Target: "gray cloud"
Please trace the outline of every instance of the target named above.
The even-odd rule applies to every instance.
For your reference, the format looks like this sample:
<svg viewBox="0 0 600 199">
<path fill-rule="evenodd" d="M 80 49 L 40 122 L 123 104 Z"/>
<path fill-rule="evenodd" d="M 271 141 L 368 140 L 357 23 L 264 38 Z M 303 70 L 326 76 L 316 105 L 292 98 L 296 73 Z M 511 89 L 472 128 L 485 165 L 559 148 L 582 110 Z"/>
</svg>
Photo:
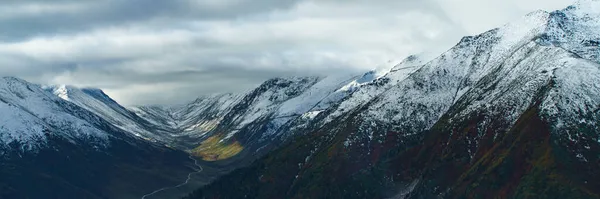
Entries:
<svg viewBox="0 0 600 199">
<path fill-rule="evenodd" d="M 0 39 L 7 40 L 16 40 L 34 36 L 41 36 L 51 34 L 60 34 L 71 33 L 89 29 L 115 26 L 134 25 L 139 22 L 152 21 L 163 22 L 158 25 L 177 23 L 182 20 L 200 19 L 205 20 L 224 20 L 259 13 L 268 12 L 278 9 L 286 9 L 295 4 L 297 0 L 255 0 L 251 1 L 229 0 L 218 1 L 214 0 L 124 0 L 70 0 L 48 1 L 29 1 L 9 0 L 0 5 L 0 11 L 4 11 L 0 16 L 0 27 L 3 31 L 0 35 Z"/>
<path fill-rule="evenodd" d="M 297 75 L 326 75 L 343 71 L 364 71 L 391 60 L 399 60 L 408 55 L 425 51 L 442 51 L 456 43 L 462 36 L 476 34 L 501 25 L 536 9 L 559 9 L 569 4 L 570 0 L 493 1 L 489 0 L 234 0 L 77 0 L 31 1 L 5 0 L 0 7 L 0 74 L 21 77 L 41 84 L 68 84 L 105 89 L 112 96 L 124 104 L 175 103 L 191 100 L 197 96 L 219 92 L 236 92 L 248 89 L 271 77 Z"/>
</svg>

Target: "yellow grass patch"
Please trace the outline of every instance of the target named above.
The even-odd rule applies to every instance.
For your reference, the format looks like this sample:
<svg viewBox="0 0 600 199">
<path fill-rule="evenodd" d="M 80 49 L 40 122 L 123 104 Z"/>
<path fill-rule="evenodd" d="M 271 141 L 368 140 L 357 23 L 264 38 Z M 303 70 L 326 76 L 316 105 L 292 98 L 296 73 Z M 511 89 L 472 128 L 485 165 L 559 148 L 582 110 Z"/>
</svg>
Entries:
<svg viewBox="0 0 600 199">
<path fill-rule="evenodd" d="M 220 142 L 220 140 L 224 137 L 217 135 L 209 138 L 202 142 L 200 146 L 199 146 L 191 151 L 194 156 L 201 157 L 205 161 L 215 161 L 228 159 L 238 154 L 243 150 L 243 146 L 239 142 L 235 141 L 234 143 Z"/>
</svg>

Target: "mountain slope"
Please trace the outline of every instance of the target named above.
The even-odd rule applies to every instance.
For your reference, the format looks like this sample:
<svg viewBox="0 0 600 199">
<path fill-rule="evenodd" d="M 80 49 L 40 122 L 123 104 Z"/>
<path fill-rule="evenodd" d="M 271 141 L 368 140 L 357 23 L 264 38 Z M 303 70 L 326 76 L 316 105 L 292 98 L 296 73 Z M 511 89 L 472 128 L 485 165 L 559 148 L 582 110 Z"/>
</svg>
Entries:
<svg viewBox="0 0 600 199">
<path fill-rule="evenodd" d="M 400 76 L 392 85 L 384 78 L 360 88 L 339 105 L 324 112 L 333 114 L 306 134 L 275 150 L 247 168 L 241 169 L 195 192 L 189 198 L 464 198 L 600 198 L 600 176 L 598 172 L 600 145 L 599 113 L 600 101 L 600 64 L 596 56 L 600 48 L 595 42 L 599 40 L 596 23 L 600 20 L 598 6 L 600 2 L 587 0 L 563 10 L 550 13 L 540 11 L 532 13 L 518 21 L 473 37 L 465 37 L 456 46 L 435 59 L 419 64 L 405 76 Z M 357 100 L 348 101 L 355 95 Z"/>
<path fill-rule="evenodd" d="M 99 125 L 99 118 L 81 111 L 79 107 L 61 100 L 44 91 L 40 87 L 28 83 L 22 80 L 14 78 L 2 78 L 0 85 L 0 106 L 3 109 L 1 129 L 3 130 L 2 141 L 3 146 L 8 147 L 12 144 L 21 146 L 22 150 L 35 150 L 37 145 L 43 145 L 46 140 L 45 138 L 52 132 L 58 132 L 54 135 L 74 142 L 81 141 L 89 141 L 99 147 L 108 144 L 108 134 L 97 129 L 93 125 Z"/>
<path fill-rule="evenodd" d="M 420 55 L 410 56 L 395 66 L 362 74 L 342 73 L 327 77 L 301 77 L 275 78 L 244 94 L 225 94 L 202 97 L 189 104 L 178 106 L 145 106 L 126 109 L 98 89 L 83 89 L 67 86 L 42 87 L 14 78 L 3 78 L 0 82 L 0 144 L 0 198 L 136 198 L 153 191 L 189 180 L 199 165 L 185 151 L 206 161 L 200 162 L 209 173 L 193 185 L 198 186 L 217 176 L 239 167 L 249 165 L 197 191 L 190 198 L 491 198 L 600 198 L 600 175 L 598 171 L 600 146 L 600 10 L 600 1 L 584 0 L 563 10 L 552 12 L 536 11 L 517 21 L 476 36 L 464 37 L 456 46 L 435 58 Z M 155 197 L 176 197 L 177 193 L 164 193 Z M 175 191 L 184 193 L 186 188 L 177 187 Z"/>
<path fill-rule="evenodd" d="M 59 86 L 49 86 L 45 87 L 45 90 L 49 91 L 61 98 L 87 110 L 99 116 L 110 123 L 125 131 L 133 134 L 139 137 L 143 137 L 149 139 L 160 139 L 152 129 L 156 129 L 157 126 L 153 126 L 144 120 L 120 105 L 115 101 L 105 94 L 102 90 L 90 88 L 81 89 L 70 86 L 61 85 Z"/>
<path fill-rule="evenodd" d="M 189 159 L 187 154 L 139 139 L 117 127 L 94 113 L 56 96 L 37 85 L 15 78 L 1 78 L 0 83 L 0 139 L 0 176 L 0 198 L 137 198 L 159 187 L 179 183 L 186 178 L 187 174 L 196 170 L 194 162 Z"/>
<path fill-rule="evenodd" d="M 203 97 L 190 104 L 176 107 L 137 107 L 131 108 L 137 115 L 156 124 L 169 125 L 180 144 L 195 152 L 207 160 L 222 160 L 225 156 L 214 158 L 222 154 L 213 152 L 215 148 L 227 150 L 231 146 L 238 148 L 242 147 L 243 152 L 236 148 L 234 152 L 226 151 L 236 155 L 241 152 L 249 154 L 238 156 L 242 159 L 254 160 L 257 153 L 265 153 L 282 141 L 294 135 L 290 129 L 302 127 L 315 118 L 319 113 L 342 100 L 351 92 L 342 88 L 364 77 L 354 74 L 341 74 L 325 78 L 308 77 L 275 78 L 267 81 L 255 89 L 241 95 L 228 94 Z M 223 143 L 216 146 L 209 145 L 211 139 Z M 206 148 L 212 148 L 207 153 Z M 232 157 L 228 155 L 225 159 Z M 205 156 L 211 154 L 209 158 Z"/>
</svg>

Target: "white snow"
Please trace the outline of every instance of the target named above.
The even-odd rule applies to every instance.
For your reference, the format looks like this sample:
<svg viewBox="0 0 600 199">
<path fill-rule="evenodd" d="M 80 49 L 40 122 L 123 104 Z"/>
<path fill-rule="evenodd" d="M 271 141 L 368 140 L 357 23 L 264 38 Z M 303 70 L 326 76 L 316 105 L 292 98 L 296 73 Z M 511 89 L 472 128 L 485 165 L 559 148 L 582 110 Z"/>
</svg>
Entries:
<svg viewBox="0 0 600 199">
<path fill-rule="evenodd" d="M 365 74 L 360 78 L 353 81 L 339 89 L 338 90 L 337 92 L 353 92 L 361 87 L 374 81 L 379 79 L 389 73 L 392 69 L 392 67 L 387 67 L 383 68 L 379 68 L 371 71 Z"/>
<path fill-rule="evenodd" d="M 152 137 L 152 133 L 149 132 L 142 127 L 139 122 L 134 120 L 134 115 L 104 94 L 101 90 L 92 88 L 82 89 L 70 86 L 62 85 L 57 86 L 45 86 L 44 89 L 49 90 L 57 96 L 63 99 L 71 102 L 101 117 L 105 120 L 127 132 L 131 133 L 139 137 Z"/>
<path fill-rule="evenodd" d="M 45 144 L 44 126 L 43 122 L 34 116 L 14 106 L 1 102 L 0 103 L 0 124 L 0 144 L 6 145 L 15 142 L 26 145 L 28 150 L 39 147 Z"/>
<path fill-rule="evenodd" d="M 45 91 L 38 85 L 32 84 L 16 78 L 7 77 L 0 79 L 0 109 L 2 113 L 0 117 L 0 136 L 2 144 L 6 145 L 12 143 L 17 143 L 26 146 L 25 150 L 34 150 L 44 145 L 46 141 L 45 133 L 49 133 L 76 142 L 83 140 L 88 140 L 95 144 L 104 145 L 108 144 L 108 134 L 97 128 L 92 122 L 96 122 L 96 118 L 88 112 L 83 111 L 74 105 Z"/>
<path fill-rule="evenodd" d="M 359 74 L 348 73 L 342 74 L 332 75 L 321 80 L 309 88 L 300 95 L 284 102 L 277 111 L 277 116 L 280 117 L 298 115 L 306 113 L 310 111 L 315 111 L 327 109 L 332 104 L 337 102 L 347 95 L 346 91 L 342 91 L 339 89 L 349 82 L 355 82 Z"/>
<path fill-rule="evenodd" d="M 66 85 L 61 85 L 56 87 L 55 88 L 53 92 L 53 93 L 59 97 L 65 100 L 70 101 L 69 98 L 67 87 Z"/>
<path fill-rule="evenodd" d="M 429 62 L 418 71 L 383 94 L 376 104 L 370 107 L 367 118 L 373 118 L 379 123 L 398 123 L 400 130 L 408 132 L 420 132 L 432 126 L 451 105 L 483 77 L 504 64 L 504 60 L 512 56 L 515 52 L 528 43 L 545 29 L 544 25 L 548 18 L 549 14 L 545 12 L 535 12 L 522 19 L 498 29 L 473 37 L 467 37 L 458 45 L 434 60 Z M 370 129 L 366 125 L 364 129 Z"/>
<path fill-rule="evenodd" d="M 311 120 L 315 118 L 322 112 L 324 111 L 310 111 L 312 112 L 308 112 L 302 115 L 302 118 L 307 120 Z"/>
<path fill-rule="evenodd" d="M 547 112 L 561 112 L 576 113 L 576 115 L 560 116 L 564 118 L 580 118 L 585 114 L 590 114 L 592 110 L 598 110 L 598 78 L 598 44 L 590 47 L 582 42 L 587 40 L 598 41 L 599 29 L 597 25 L 600 17 L 585 18 L 594 15 L 577 10 L 578 14 L 567 15 L 567 19 L 575 21 L 574 25 L 563 25 L 562 28 L 576 30 L 580 36 L 564 37 L 554 42 L 543 42 L 541 39 L 555 28 L 552 21 L 556 16 L 547 12 L 539 11 L 532 13 L 521 19 L 497 29 L 472 37 L 466 37 L 455 47 L 433 60 L 425 62 L 391 84 L 384 82 L 379 87 L 370 85 L 361 86 L 349 99 L 342 102 L 338 108 L 325 122 L 329 122 L 349 111 L 359 110 L 361 106 L 370 103 L 367 111 L 362 111 L 359 117 L 364 119 L 355 136 L 369 139 L 376 126 L 391 125 L 391 130 L 408 133 L 421 132 L 429 128 L 460 99 L 468 104 L 457 117 L 464 117 L 477 111 L 489 112 L 489 119 L 499 119 L 514 122 L 521 113 L 529 107 L 538 91 L 544 86 L 548 85 L 551 79 L 555 79 L 561 93 L 556 94 L 556 98 L 546 102 L 564 102 L 562 106 L 570 108 L 547 108 Z M 593 126 L 600 117 L 597 114 L 591 117 L 594 121 L 579 121 Z M 583 60 L 571 55 L 571 51 L 589 60 Z M 349 145 L 360 139 L 351 138 L 344 144 Z M 568 121 L 556 121 L 557 125 Z M 485 124 L 479 129 L 485 129 Z M 387 76 L 393 74 L 394 69 Z M 592 5 L 592 10 L 597 11 Z"/>
<path fill-rule="evenodd" d="M 584 125 L 597 127 L 600 116 L 600 112 L 598 112 L 600 105 L 600 64 L 585 60 L 571 58 L 564 61 L 563 67 L 558 68 L 553 72 L 556 85 L 550 92 L 548 98 L 544 101 L 543 110 L 550 118 L 558 118 L 557 123 L 562 125 L 556 127 L 560 130 L 563 127 L 568 127 L 571 125 Z"/>
<path fill-rule="evenodd" d="M 355 92 L 350 95 L 350 97 L 341 102 L 334 112 L 328 116 L 324 123 L 327 123 L 351 110 L 361 106 L 372 100 L 405 79 L 410 75 L 416 71 L 427 62 L 428 62 L 431 55 L 426 56 L 424 55 L 411 55 L 395 66 L 384 75 L 375 79 L 371 82 L 360 85 L 355 89 Z"/>
<path fill-rule="evenodd" d="M 548 42 L 554 44 L 573 52 L 584 58 L 600 63 L 600 30 L 600 19 L 600 1 L 594 0 L 580 0 L 578 3 L 563 10 L 554 12 L 546 31 L 548 35 Z"/>
</svg>

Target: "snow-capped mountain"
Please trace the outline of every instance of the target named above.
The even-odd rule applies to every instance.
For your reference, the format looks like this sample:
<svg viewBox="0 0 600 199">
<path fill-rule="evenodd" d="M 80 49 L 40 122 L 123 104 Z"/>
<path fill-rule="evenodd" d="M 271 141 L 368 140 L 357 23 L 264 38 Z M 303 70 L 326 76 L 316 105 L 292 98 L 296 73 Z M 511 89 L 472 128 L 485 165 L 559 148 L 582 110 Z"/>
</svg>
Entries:
<svg viewBox="0 0 600 199">
<path fill-rule="evenodd" d="M 598 171 L 600 146 L 600 42 L 600 0 L 584 0 L 563 10 L 551 12 L 540 11 L 534 12 L 512 23 L 476 36 L 465 37 L 453 48 L 433 59 L 410 57 L 384 75 L 369 83 L 351 83 L 351 93 L 340 101 L 320 112 L 301 136 L 248 167 L 233 173 L 191 195 L 190 198 L 230 198 L 241 197 L 264 198 L 545 198 L 600 198 L 600 175 Z M 237 186 L 224 186 L 233 183 Z"/>
<path fill-rule="evenodd" d="M 340 102 L 332 111 L 334 111 L 321 123 L 325 124 L 329 122 L 333 119 L 364 105 L 376 97 L 389 90 L 394 86 L 404 80 L 410 75 L 419 69 L 424 64 L 432 58 L 424 55 L 411 55 L 382 75 L 370 81 L 363 81 L 367 83 L 360 84 L 360 87 L 347 98 Z"/>
<path fill-rule="evenodd" d="M 594 39 L 582 40 L 585 36 L 596 39 L 594 20 L 587 19 L 591 14 L 582 14 L 574 5 L 565 10 L 551 13 L 540 11 L 532 13 L 520 20 L 477 36 L 463 38 L 456 46 L 435 59 L 430 56 L 416 55 L 410 56 L 397 65 L 366 73 L 362 75 L 356 74 L 339 75 L 323 78 L 298 78 L 269 80 L 254 90 L 241 95 L 228 94 L 202 98 L 188 105 L 176 107 L 136 107 L 131 109 L 142 117 L 159 125 L 168 126 L 183 140 L 194 140 L 186 146 L 191 147 L 210 136 L 220 135 L 221 140 L 240 140 L 260 146 L 274 142 L 284 142 L 290 137 L 350 116 L 352 112 L 365 108 L 359 113 L 364 119 L 355 135 L 347 140 L 346 145 L 352 145 L 354 140 L 360 140 L 366 137 L 372 138 L 371 132 L 379 126 L 386 126 L 396 131 L 422 132 L 430 128 L 455 104 L 469 91 L 475 90 L 476 85 L 494 72 L 512 73 L 514 80 L 529 81 L 533 78 L 537 79 L 535 85 L 525 88 L 503 88 L 512 92 L 518 92 L 519 99 L 503 99 L 509 102 L 515 100 L 522 104 L 512 104 L 517 111 L 502 116 L 513 122 L 527 106 L 536 90 L 542 86 L 544 77 L 531 70 L 550 71 L 552 67 L 527 68 L 509 71 L 505 66 L 508 56 L 515 60 L 522 60 L 531 55 L 532 48 L 538 46 L 558 45 L 570 52 L 578 52 L 591 60 L 595 60 Z M 481 105 L 492 105 L 489 101 L 471 105 L 463 115 Z M 559 34 L 566 31 L 577 32 L 569 35 L 574 38 L 569 40 Z M 540 55 L 533 62 L 537 63 L 547 55 Z M 505 77 L 506 84 L 518 84 Z M 576 19 L 567 22 L 566 18 Z M 567 11 L 572 14 L 560 14 Z M 537 49 L 545 52 L 549 49 Z M 496 71 L 504 68 L 508 71 Z"/>
<path fill-rule="evenodd" d="M 224 114 L 228 112 L 233 106 L 241 100 L 241 96 L 232 94 L 219 94 L 200 98 L 191 103 L 184 105 L 170 107 L 166 106 L 147 106 L 131 107 L 130 109 L 137 114 L 156 125 L 166 126 L 173 130 L 174 135 L 179 136 L 190 136 L 201 137 L 206 133 L 214 129 L 217 124 L 222 120 Z"/>
<path fill-rule="evenodd" d="M 51 193 L 52 188 L 27 194 L 19 193 L 32 181 L 51 182 L 63 198 L 108 198 L 122 195 L 130 189 L 138 190 L 124 195 L 131 197 L 185 175 L 195 166 L 182 151 L 211 162 L 214 177 L 246 165 L 190 196 L 194 198 L 485 198 L 495 197 L 524 198 L 530 197 L 593 198 L 600 197 L 600 87 L 600 0 L 583 0 L 565 9 L 552 12 L 536 11 L 516 21 L 481 34 L 462 38 L 456 46 L 437 56 L 413 55 L 394 65 L 390 64 L 365 73 L 341 73 L 326 77 L 294 77 L 270 79 L 254 89 L 240 94 L 221 94 L 202 97 L 188 104 L 173 106 L 143 106 L 124 108 L 100 90 L 60 86 L 41 87 L 15 78 L 3 78 L 0 84 L 0 152 L 1 164 L 0 197 L 35 197 Z M 57 160 L 52 170 L 41 166 L 49 160 Z M 119 175 L 126 175 L 140 181 L 123 181 Z M 99 183 L 88 183 L 87 178 L 98 179 Z M 70 171 L 78 171 L 78 175 L 70 175 Z"/>
<path fill-rule="evenodd" d="M 87 110 L 101 117 L 105 120 L 127 132 L 128 132 L 140 137 L 153 137 L 153 134 L 146 129 L 148 125 L 144 125 L 144 121 L 136 115 L 120 105 L 109 97 L 100 89 L 87 88 L 81 89 L 65 85 L 60 85 L 58 86 L 45 86 L 44 89 L 63 99 Z"/>
<path fill-rule="evenodd" d="M 261 148 L 275 140 L 279 140 L 291 136 L 288 130 L 292 127 L 304 125 L 313 119 L 321 112 L 342 100 L 352 91 L 343 89 L 372 74 L 368 73 L 364 76 L 356 74 L 344 74 L 322 78 L 318 77 L 303 77 L 275 78 L 267 81 L 255 89 L 241 95 L 233 94 L 225 94 L 202 97 L 187 105 L 170 107 L 158 106 L 145 106 L 129 108 L 141 117 L 154 124 L 167 126 L 173 130 L 173 135 L 177 136 L 180 143 L 192 149 L 208 137 L 218 137 L 223 141 L 229 141 L 236 140 L 243 141 L 246 146 L 253 145 L 254 149 Z"/>
<path fill-rule="evenodd" d="M 18 78 L 6 77 L 0 79 L 0 176 L 0 198 L 137 198 L 158 188 L 181 182 L 190 172 L 194 172 L 196 166 L 186 153 L 141 139 L 133 135 L 137 129 L 127 128 L 128 123 L 135 115 L 126 112 L 99 90 L 81 90 L 65 87 L 54 89 L 55 94 L 44 89 L 40 85 L 32 84 Z"/>
<path fill-rule="evenodd" d="M 51 94 L 46 92 L 40 87 L 16 78 L 5 77 L 0 80 L 0 107 L 1 111 L 0 128 L 2 132 L 0 143 L 4 149 L 11 148 L 11 145 L 18 145 L 22 151 L 36 150 L 46 144 L 48 136 L 57 136 L 68 140 L 72 142 L 84 142 L 92 144 L 97 147 L 105 146 L 109 144 L 108 136 L 110 135 L 99 129 L 105 128 L 98 117 L 85 111 L 79 107 L 65 101 Z"/>
</svg>

